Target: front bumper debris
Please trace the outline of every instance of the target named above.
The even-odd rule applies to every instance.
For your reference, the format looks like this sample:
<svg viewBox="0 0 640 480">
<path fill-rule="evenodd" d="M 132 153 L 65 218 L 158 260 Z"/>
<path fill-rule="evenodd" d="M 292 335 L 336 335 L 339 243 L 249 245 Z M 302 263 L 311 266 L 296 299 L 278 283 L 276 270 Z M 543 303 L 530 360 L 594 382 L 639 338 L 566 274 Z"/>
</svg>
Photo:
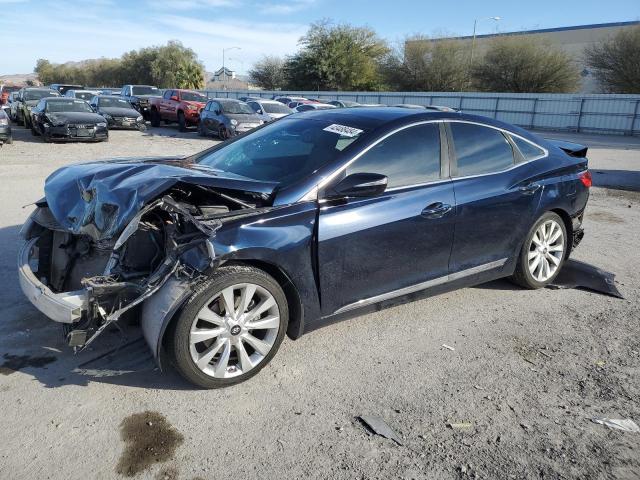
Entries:
<svg viewBox="0 0 640 480">
<path fill-rule="evenodd" d="M 51 319 L 57 322 L 70 324 L 79 321 L 87 310 L 88 298 L 86 289 L 56 294 L 41 282 L 37 278 L 32 267 L 38 238 L 33 238 L 24 244 L 18 256 L 18 274 L 20 287 L 25 295 L 38 310 Z M 37 272 L 37 265 L 34 270 Z"/>
</svg>

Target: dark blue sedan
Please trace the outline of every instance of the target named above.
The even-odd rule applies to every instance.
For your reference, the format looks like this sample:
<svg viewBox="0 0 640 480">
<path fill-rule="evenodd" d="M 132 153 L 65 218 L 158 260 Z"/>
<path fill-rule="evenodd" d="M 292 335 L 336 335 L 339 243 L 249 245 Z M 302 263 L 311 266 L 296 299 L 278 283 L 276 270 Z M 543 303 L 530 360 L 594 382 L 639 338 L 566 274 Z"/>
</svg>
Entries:
<svg viewBox="0 0 640 480">
<path fill-rule="evenodd" d="M 47 316 L 64 324 L 69 346 L 84 349 L 110 324 L 128 315 L 139 318 L 145 338 L 159 363 L 172 362 L 187 379 L 202 387 L 221 387 L 241 382 L 256 374 L 274 356 L 285 334 L 294 339 L 326 324 L 410 300 L 505 277 L 526 288 L 535 289 L 551 283 L 583 236 L 582 220 L 591 181 L 584 146 L 550 142 L 509 124 L 460 113 L 365 107 L 306 112 L 281 119 L 190 157 L 130 159 L 72 165 L 56 171 L 47 179 L 44 197 L 22 231 L 26 241 L 20 253 L 20 283 L 29 300 Z"/>
</svg>

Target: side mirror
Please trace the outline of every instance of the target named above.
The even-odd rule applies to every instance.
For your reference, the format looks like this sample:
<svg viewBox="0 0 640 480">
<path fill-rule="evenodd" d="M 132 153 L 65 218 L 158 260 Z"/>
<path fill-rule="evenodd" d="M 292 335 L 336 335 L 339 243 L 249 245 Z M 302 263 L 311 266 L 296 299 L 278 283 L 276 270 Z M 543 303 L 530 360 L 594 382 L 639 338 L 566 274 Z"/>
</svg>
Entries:
<svg viewBox="0 0 640 480">
<path fill-rule="evenodd" d="M 255 112 L 260 115 L 264 114 L 263 113 L 263 110 L 261 109 L 259 109 Z"/>
<path fill-rule="evenodd" d="M 213 112 L 217 115 L 221 115 L 221 111 L 220 110 L 216 110 Z"/>
<path fill-rule="evenodd" d="M 170 100 L 175 101 L 179 101 L 178 96 L 173 95 L 173 96 L 170 97 Z"/>
<path fill-rule="evenodd" d="M 381 194 L 386 190 L 388 181 L 387 177 L 383 175 L 374 173 L 356 173 L 347 176 L 332 188 L 325 192 L 325 198 L 348 197 L 354 197 L 358 198 L 369 197 L 373 197 Z"/>
</svg>

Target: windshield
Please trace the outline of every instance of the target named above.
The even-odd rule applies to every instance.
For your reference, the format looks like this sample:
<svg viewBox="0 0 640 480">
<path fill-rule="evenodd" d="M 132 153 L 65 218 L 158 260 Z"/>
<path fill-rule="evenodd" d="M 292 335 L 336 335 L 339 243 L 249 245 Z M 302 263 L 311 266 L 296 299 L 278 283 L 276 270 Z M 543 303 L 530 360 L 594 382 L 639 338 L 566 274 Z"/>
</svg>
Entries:
<svg viewBox="0 0 640 480">
<path fill-rule="evenodd" d="M 290 109 L 286 106 L 278 102 L 279 103 L 264 103 L 262 104 L 263 110 L 267 113 L 272 113 L 277 114 L 281 113 L 286 114 L 291 113 L 291 109 Z"/>
<path fill-rule="evenodd" d="M 223 112 L 229 114 L 253 114 L 255 113 L 247 104 L 239 102 L 225 101 L 218 102 L 221 104 Z"/>
<path fill-rule="evenodd" d="M 132 94 L 135 95 L 160 95 L 160 91 L 157 87 L 149 86 L 136 86 L 132 87 Z"/>
<path fill-rule="evenodd" d="M 264 127 L 219 148 L 199 158 L 198 163 L 227 172 L 257 180 L 276 182 L 284 188 L 310 175 L 321 167 L 335 160 L 341 152 L 360 137 L 363 131 L 349 126 L 330 124 L 330 122 L 310 119 L 292 119 L 286 118 Z"/>
<path fill-rule="evenodd" d="M 131 104 L 127 101 L 123 99 L 111 98 L 105 98 L 103 97 L 98 99 L 100 107 L 109 107 L 128 108 L 132 108 Z"/>
<path fill-rule="evenodd" d="M 59 96 L 58 92 L 46 90 L 35 90 L 33 91 L 25 91 L 23 95 L 23 100 L 28 101 L 39 100 L 46 97 L 50 97 Z"/>
<path fill-rule="evenodd" d="M 194 92 L 181 92 L 181 97 L 183 101 L 190 101 L 206 103 L 208 99 L 207 97 L 201 94 Z"/>
<path fill-rule="evenodd" d="M 73 99 L 67 100 L 59 100 L 51 101 L 47 102 L 46 112 L 50 113 L 65 112 L 94 112 L 91 108 L 88 103 L 83 100 Z"/>
<path fill-rule="evenodd" d="M 91 100 L 96 94 L 92 92 L 75 92 L 75 98 L 86 100 Z"/>
</svg>

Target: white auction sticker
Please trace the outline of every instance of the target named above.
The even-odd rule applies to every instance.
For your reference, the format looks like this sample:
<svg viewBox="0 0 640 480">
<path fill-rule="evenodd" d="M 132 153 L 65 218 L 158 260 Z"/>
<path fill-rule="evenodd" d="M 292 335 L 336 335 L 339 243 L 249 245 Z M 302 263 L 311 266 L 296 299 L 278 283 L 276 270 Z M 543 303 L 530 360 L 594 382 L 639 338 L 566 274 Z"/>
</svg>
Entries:
<svg viewBox="0 0 640 480">
<path fill-rule="evenodd" d="M 342 125 L 338 124 L 332 124 L 323 129 L 325 131 L 339 134 L 343 136 L 350 137 L 355 137 L 359 135 L 363 130 L 352 127 Z"/>
</svg>

